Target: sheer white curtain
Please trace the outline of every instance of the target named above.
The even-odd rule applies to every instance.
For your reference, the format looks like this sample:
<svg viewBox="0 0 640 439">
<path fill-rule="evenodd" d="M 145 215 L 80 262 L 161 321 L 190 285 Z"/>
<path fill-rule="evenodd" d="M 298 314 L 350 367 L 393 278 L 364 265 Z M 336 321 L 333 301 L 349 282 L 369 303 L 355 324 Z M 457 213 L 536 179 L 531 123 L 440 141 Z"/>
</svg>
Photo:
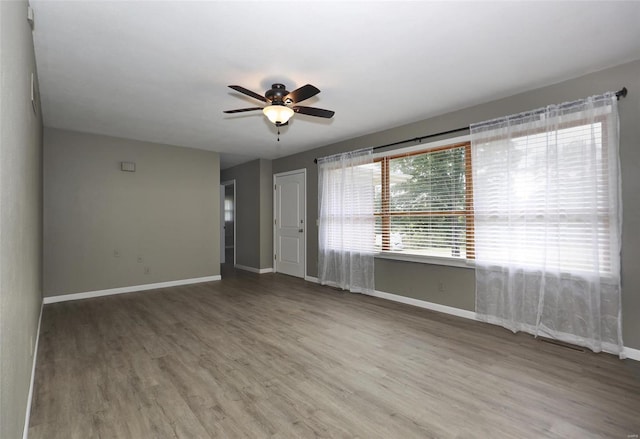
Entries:
<svg viewBox="0 0 640 439">
<path fill-rule="evenodd" d="M 372 148 L 318 159 L 319 221 L 319 282 L 324 285 L 329 285 L 354 292 L 372 292 L 374 288 L 375 219 L 374 214 L 374 170 Z"/>
<path fill-rule="evenodd" d="M 597 352 L 603 350 L 622 355 L 620 267 L 621 217 L 617 100 L 615 94 L 608 93 L 580 101 L 548 107 L 471 126 L 475 224 L 476 280 L 476 310 L 480 318 L 516 331 L 520 330 L 585 346 Z"/>
</svg>

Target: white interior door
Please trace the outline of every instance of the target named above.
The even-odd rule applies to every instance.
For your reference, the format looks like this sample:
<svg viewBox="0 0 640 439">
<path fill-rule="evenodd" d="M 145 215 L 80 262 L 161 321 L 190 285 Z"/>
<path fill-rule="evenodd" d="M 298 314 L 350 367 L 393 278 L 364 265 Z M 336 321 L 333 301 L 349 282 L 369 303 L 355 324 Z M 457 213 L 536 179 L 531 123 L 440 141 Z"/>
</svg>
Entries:
<svg viewBox="0 0 640 439">
<path fill-rule="evenodd" d="M 306 180 L 306 169 L 274 175 L 274 182 L 274 247 L 275 271 L 294 276 L 304 278 L 305 274 L 305 260 L 306 226 L 305 222 Z"/>
</svg>

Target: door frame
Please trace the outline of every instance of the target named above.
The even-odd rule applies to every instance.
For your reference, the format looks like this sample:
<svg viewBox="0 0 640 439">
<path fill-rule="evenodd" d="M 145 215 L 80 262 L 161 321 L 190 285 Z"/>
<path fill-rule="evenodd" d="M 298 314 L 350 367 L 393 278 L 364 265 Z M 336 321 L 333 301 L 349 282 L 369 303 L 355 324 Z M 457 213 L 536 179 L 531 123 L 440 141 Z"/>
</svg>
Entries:
<svg viewBox="0 0 640 439">
<path fill-rule="evenodd" d="M 277 203 L 276 182 L 277 177 L 282 177 L 302 173 L 304 186 L 303 194 L 304 218 L 305 222 L 302 235 L 304 262 L 304 272 L 303 279 L 307 280 L 307 256 L 306 252 L 307 248 L 307 231 L 309 225 L 307 215 L 307 168 L 302 168 L 300 169 L 273 174 L 273 219 L 272 223 L 273 231 L 273 244 L 272 253 L 274 258 L 273 261 L 273 272 L 277 274 L 277 269 L 276 248 L 277 244 L 276 235 L 277 232 L 276 227 Z"/>
<path fill-rule="evenodd" d="M 236 237 L 237 227 L 236 221 L 237 213 L 236 205 L 237 207 L 237 202 L 236 179 L 220 182 L 221 187 L 232 186 L 233 190 L 233 225 L 234 229 L 233 234 L 233 266 L 236 267 L 237 251 L 237 241 Z M 224 231 L 224 221 L 224 207 L 221 213 L 221 218 L 223 221 L 221 227 Z M 221 242 L 221 246 L 224 247 L 224 252 L 226 249 L 225 242 Z M 224 206 L 224 200 L 223 198 L 221 205 Z"/>
</svg>

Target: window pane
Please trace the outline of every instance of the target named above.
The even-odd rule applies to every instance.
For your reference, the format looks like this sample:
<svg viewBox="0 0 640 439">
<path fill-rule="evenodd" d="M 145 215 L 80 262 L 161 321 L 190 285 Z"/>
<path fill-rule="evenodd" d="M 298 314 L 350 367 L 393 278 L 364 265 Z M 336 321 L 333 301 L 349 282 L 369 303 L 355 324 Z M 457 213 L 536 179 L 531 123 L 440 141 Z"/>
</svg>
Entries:
<svg viewBox="0 0 640 439">
<path fill-rule="evenodd" d="M 371 165 L 374 169 L 374 213 L 381 213 L 382 189 L 382 185 L 381 164 L 380 162 L 376 162 Z"/>
<path fill-rule="evenodd" d="M 525 266 L 536 267 L 548 266 L 552 262 L 563 272 L 587 272 L 595 267 L 600 274 L 613 273 L 610 243 L 612 218 L 609 207 L 611 194 L 607 152 L 603 139 L 603 126 L 600 121 L 511 139 L 510 143 L 501 145 L 499 136 L 479 148 L 481 159 L 476 161 L 478 183 L 484 193 L 477 194 L 475 222 L 478 226 L 476 236 L 481 244 L 482 260 L 503 264 L 509 261 Z"/>
<path fill-rule="evenodd" d="M 376 224 L 376 248 L 382 251 L 417 255 L 466 258 L 467 222 L 466 218 L 467 208 L 466 176 L 471 172 L 467 170 L 466 152 L 468 145 L 454 147 L 387 159 L 388 163 L 389 201 L 388 206 L 378 205 Z M 381 166 L 381 172 L 385 172 L 386 166 Z M 381 177 L 381 183 L 387 179 Z"/>
<path fill-rule="evenodd" d="M 398 158 L 390 160 L 390 212 L 460 211 L 465 209 L 465 151 L 464 147 Z"/>
<path fill-rule="evenodd" d="M 464 215 L 450 216 L 391 216 L 390 251 L 422 255 L 466 258 L 466 219 Z"/>
<path fill-rule="evenodd" d="M 328 169 L 324 170 L 321 190 L 325 197 L 321 203 L 322 209 L 320 220 L 322 226 L 319 231 L 319 240 L 325 249 L 346 249 L 363 252 L 374 252 L 372 236 L 374 232 L 374 218 L 371 214 L 372 202 L 375 197 L 375 187 L 372 183 L 374 179 L 372 174 L 376 167 L 374 163 L 363 164 L 344 168 Z"/>
</svg>

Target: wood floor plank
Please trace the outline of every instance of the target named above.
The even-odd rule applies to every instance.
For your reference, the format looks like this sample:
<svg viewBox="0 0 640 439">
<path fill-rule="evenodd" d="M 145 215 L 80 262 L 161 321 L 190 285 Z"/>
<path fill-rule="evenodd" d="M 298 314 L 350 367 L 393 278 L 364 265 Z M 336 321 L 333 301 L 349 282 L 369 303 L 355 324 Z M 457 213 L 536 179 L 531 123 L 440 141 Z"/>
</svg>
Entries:
<svg viewBox="0 0 640 439">
<path fill-rule="evenodd" d="M 43 312 L 29 438 L 403 438 L 506 438 L 628 437 L 640 433 L 640 367 L 637 362 L 620 360 L 610 355 L 575 351 L 494 326 L 370 297 L 350 294 L 282 275 L 226 270 L 223 281 L 47 305 Z"/>
</svg>

